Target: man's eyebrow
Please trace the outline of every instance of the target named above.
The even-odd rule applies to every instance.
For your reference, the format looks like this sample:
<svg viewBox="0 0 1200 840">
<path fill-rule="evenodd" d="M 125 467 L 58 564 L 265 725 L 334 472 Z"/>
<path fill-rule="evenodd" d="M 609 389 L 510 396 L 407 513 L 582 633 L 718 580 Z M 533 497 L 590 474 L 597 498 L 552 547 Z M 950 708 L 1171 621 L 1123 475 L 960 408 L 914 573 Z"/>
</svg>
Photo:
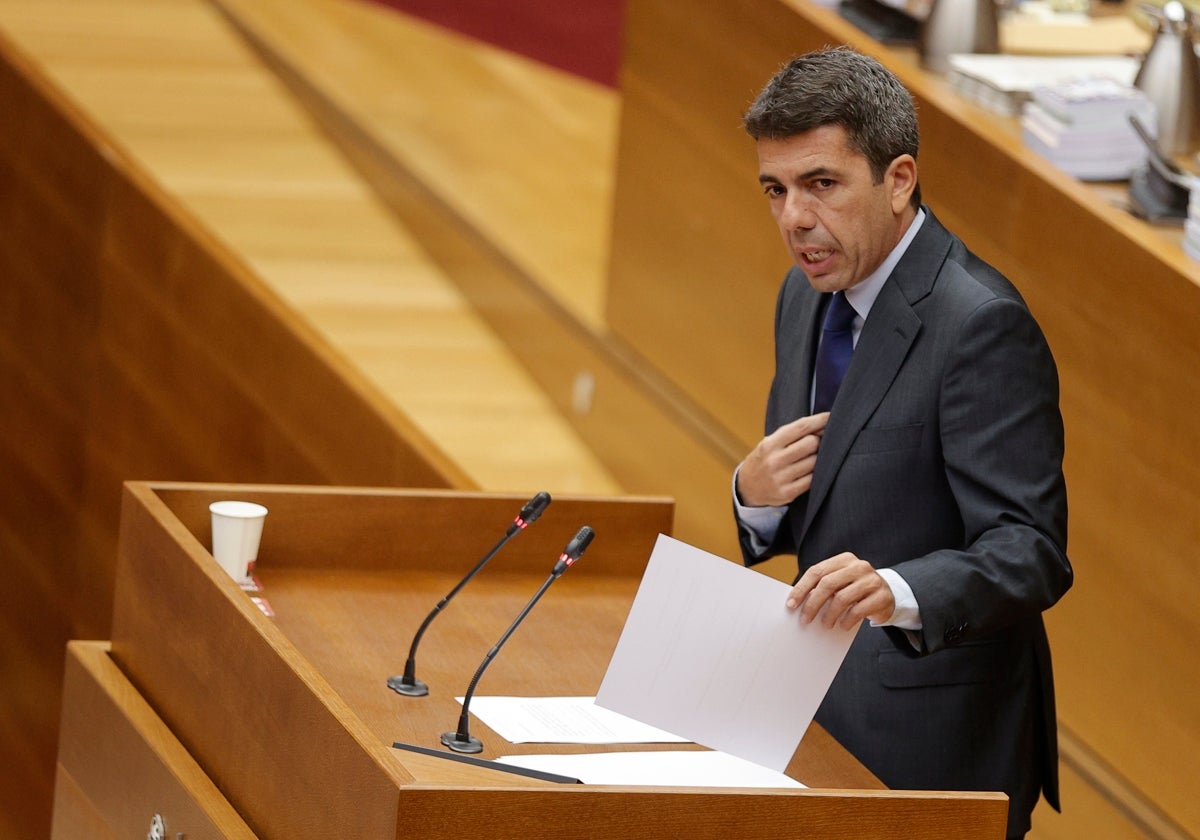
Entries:
<svg viewBox="0 0 1200 840">
<path fill-rule="evenodd" d="M 801 182 L 816 178 L 837 177 L 837 172 L 829 167 L 818 167 L 811 170 L 804 172 L 797 176 L 796 181 Z M 783 180 L 773 175 L 763 173 L 758 176 L 759 184 L 779 183 L 783 183 Z"/>
</svg>

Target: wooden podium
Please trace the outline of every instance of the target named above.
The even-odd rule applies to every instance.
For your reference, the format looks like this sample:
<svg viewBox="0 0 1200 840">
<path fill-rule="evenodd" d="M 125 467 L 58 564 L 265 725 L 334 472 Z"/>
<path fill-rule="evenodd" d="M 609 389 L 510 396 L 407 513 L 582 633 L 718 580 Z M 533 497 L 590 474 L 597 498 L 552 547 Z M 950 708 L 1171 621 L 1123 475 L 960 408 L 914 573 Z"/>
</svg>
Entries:
<svg viewBox="0 0 1200 840">
<path fill-rule="evenodd" d="M 590 695 L 597 691 L 657 534 L 671 532 L 674 504 L 664 499 L 556 499 L 540 520 L 512 540 L 429 627 L 417 655 L 417 675 L 431 687 L 426 698 L 401 697 L 386 686 L 387 677 L 402 671 L 413 633 L 428 612 L 502 535 L 525 499 L 494 494 L 329 488 L 130 483 L 124 488 L 112 645 L 73 643 L 68 659 L 54 836 L 69 836 L 84 810 L 112 836 L 123 836 L 158 813 L 164 775 L 192 798 L 182 813 L 166 814 L 166 837 L 363 838 L 617 838 L 991 838 L 1004 837 L 1006 798 L 998 793 L 911 792 L 887 790 L 818 726 L 812 725 L 787 770 L 810 790 L 715 789 L 558 784 L 455 761 L 439 744 L 440 733 L 456 728 L 462 695 L 480 662 L 545 578 L 571 536 L 585 523 L 598 535 L 581 562 L 550 589 L 486 671 L 476 693 L 537 696 Z M 210 556 L 209 502 L 230 498 L 259 502 L 269 508 L 256 573 L 270 617 Z M 471 733 L 484 741 L 483 759 L 522 752 L 594 751 L 605 747 L 510 744 L 473 718 Z M 437 756 L 392 748 L 394 741 L 436 750 Z M 609 749 L 661 749 L 655 745 L 621 745 Z"/>
</svg>

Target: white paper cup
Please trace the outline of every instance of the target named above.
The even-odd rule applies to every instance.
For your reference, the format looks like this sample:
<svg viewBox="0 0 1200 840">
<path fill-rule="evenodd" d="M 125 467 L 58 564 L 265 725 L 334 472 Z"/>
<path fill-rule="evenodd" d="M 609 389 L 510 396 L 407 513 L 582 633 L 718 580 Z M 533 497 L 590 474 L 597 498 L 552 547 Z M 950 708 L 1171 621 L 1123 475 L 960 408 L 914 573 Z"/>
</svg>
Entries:
<svg viewBox="0 0 1200 840">
<path fill-rule="evenodd" d="M 217 501 L 209 506 L 212 522 L 212 552 L 215 559 L 236 582 L 243 583 L 250 581 L 257 555 L 267 508 L 259 504 L 241 501 Z"/>
</svg>

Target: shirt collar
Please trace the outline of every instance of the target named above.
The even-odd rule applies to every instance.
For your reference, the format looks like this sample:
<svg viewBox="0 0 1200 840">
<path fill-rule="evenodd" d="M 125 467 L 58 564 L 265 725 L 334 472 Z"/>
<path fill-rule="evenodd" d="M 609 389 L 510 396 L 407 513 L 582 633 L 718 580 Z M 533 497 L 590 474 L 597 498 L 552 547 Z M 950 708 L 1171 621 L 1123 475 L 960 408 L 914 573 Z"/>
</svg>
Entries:
<svg viewBox="0 0 1200 840">
<path fill-rule="evenodd" d="M 856 319 L 856 330 L 861 327 L 861 322 L 866 320 L 873 305 L 884 284 L 911 244 L 927 215 L 923 208 L 918 208 L 917 214 L 902 238 L 877 269 L 862 281 L 845 291 L 845 297 L 857 313 L 860 320 Z"/>
</svg>

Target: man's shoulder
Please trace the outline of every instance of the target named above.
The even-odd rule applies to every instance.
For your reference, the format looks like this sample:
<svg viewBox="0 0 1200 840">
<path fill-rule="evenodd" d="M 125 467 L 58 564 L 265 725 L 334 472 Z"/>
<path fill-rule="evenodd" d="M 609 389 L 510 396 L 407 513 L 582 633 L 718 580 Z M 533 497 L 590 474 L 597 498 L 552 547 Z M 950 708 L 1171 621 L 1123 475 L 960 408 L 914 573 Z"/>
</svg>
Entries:
<svg viewBox="0 0 1200 840">
<path fill-rule="evenodd" d="M 933 286 L 933 296 L 944 301 L 950 300 L 974 308 L 991 300 L 1007 300 L 1027 309 L 1024 299 L 1016 285 L 1004 274 L 992 265 L 975 254 L 958 236 L 942 228 L 947 242 L 947 254 Z"/>
<path fill-rule="evenodd" d="M 1025 302 L 1017 287 L 1004 274 L 969 250 L 959 242 L 960 247 L 953 249 L 935 285 L 935 292 L 978 304 L 994 299 L 1010 300 L 1025 307 Z"/>
</svg>

